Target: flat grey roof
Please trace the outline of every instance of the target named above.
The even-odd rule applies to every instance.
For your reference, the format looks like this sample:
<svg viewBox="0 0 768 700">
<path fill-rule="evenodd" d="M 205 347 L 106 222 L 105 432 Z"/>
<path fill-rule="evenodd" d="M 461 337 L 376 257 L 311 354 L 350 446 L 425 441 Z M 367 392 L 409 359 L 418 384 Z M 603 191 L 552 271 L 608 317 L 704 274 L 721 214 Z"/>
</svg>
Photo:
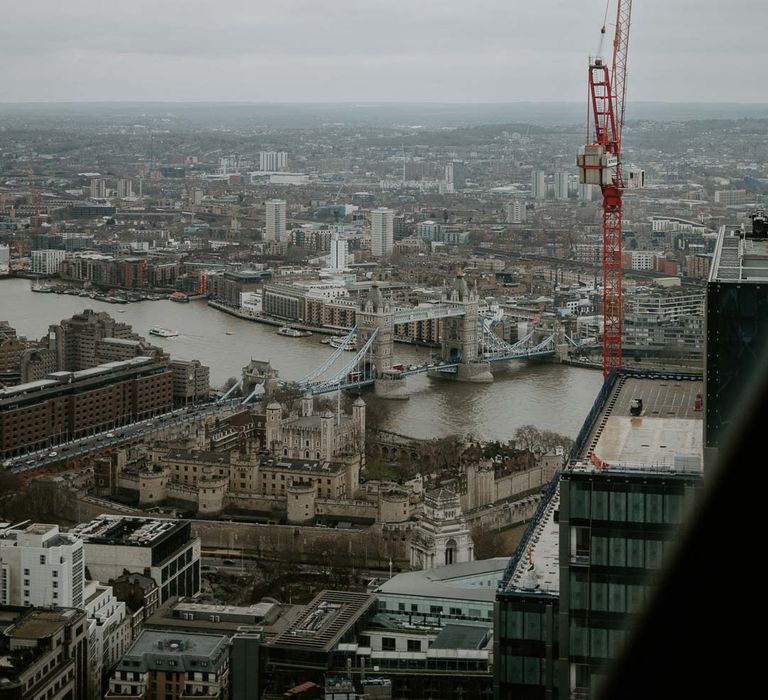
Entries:
<svg viewBox="0 0 768 700">
<path fill-rule="evenodd" d="M 443 627 L 429 648 L 436 649 L 469 649 L 476 650 L 484 647 L 488 639 L 490 632 L 489 628 L 480 626 L 448 624 Z"/>
<path fill-rule="evenodd" d="M 438 567 L 424 571 L 404 572 L 383 583 L 377 590 L 378 594 L 391 595 L 490 602 L 494 601 L 496 588 L 508 561 L 508 557 L 497 557 L 490 559 L 473 561 Z M 487 578 L 491 585 L 478 585 L 477 581 Z"/>
<path fill-rule="evenodd" d="M 137 638 L 118 664 L 116 669 L 133 671 L 150 669 L 171 671 L 216 671 L 226 653 L 228 636 L 183 632 L 175 630 L 169 631 L 144 630 Z M 202 660 L 206 665 L 200 664 Z"/>
<path fill-rule="evenodd" d="M 763 239 L 743 238 L 740 231 L 727 230 L 718 236 L 709 278 L 709 282 L 768 282 L 768 241 Z"/>
</svg>

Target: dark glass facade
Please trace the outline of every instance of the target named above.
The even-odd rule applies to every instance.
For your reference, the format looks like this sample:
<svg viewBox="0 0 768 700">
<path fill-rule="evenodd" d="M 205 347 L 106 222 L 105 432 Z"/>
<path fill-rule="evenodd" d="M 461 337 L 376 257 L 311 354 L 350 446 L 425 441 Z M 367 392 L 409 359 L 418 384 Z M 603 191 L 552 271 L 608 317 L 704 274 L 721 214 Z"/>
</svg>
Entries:
<svg viewBox="0 0 768 700">
<path fill-rule="evenodd" d="M 559 679 L 564 697 L 577 698 L 595 697 L 610 662 L 620 654 L 629 628 L 643 607 L 655 578 L 675 544 L 677 533 L 701 483 L 699 475 L 646 471 L 634 473 L 572 470 L 563 473 L 561 485 L 559 552 L 560 568 L 559 650 L 560 654 Z"/>
<path fill-rule="evenodd" d="M 711 281 L 707 286 L 706 328 L 705 409 L 704 449 L 706 467 L 715 459 L 724 433 L 730 426 L 741 399 L 750 385 L 751 374 L 756 365 L 756 360 L 768 349 L 768 283 L 733 281 Z"/>
<path fill-rule="evenodd" d="M 494 699 L 499 700 L 557 700 L 558 620 L 559 599 L 556 594 L 514 591 L 499 593 L 495 606 L 494 673 Z"/>
</svg>

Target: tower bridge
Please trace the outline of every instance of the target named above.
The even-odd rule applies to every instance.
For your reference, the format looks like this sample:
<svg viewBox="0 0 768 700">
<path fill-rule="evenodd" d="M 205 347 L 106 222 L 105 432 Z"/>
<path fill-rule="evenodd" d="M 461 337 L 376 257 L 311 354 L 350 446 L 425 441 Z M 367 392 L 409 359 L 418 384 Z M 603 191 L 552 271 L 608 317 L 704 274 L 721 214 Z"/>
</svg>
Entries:
<svg viewBox="0 0 768 700">
<path fill-rule="evenodd" d="M 568 343 L 575 344 L 559 328 L 549 329 L 535 328 L 512 345 L 493 333 L 488 320 L 479 315 L 479 298 L 476 290 L 469 288 L 463 275 L 458 275 L 440 303 L 411 308 L 397 308 L 383 294 L 375 281 L 368 297 L 357 314 L 357 324 L 337 345 L 335 351 L 296 383 L 302 391 L 317 395 L 338 390 L 373 385 L 377 394 L 387 398 L 407 398 L 406 381 L 408 376 L 425 373 L 432 377 L 465 382 L 492 382 L 491 364 L 515 360 L 546 359 L 567 354 Z M 417 366 L 397 364 L 394 358 L 394 330 L 397 325 L 441 318 L 440 356 L 438 360 Z M 262 387 L 243 379 L 243 394 L 246 403 L 263 393 Z M 354 355 L 348 354 L 354 348 Z"/>
</svg>

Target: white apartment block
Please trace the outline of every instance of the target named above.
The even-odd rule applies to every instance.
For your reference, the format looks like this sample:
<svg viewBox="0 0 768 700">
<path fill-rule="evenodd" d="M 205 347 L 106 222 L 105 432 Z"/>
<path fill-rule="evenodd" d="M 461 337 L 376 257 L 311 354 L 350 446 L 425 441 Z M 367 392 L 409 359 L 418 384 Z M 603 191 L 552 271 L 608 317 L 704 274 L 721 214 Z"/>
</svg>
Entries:
<svg viewBox="0 0 768 700">
<path fill-rule="evenodd" d="M 7 605 L 45 607 L 83 607 L 84 575 L 84 554 L 83 543 L 78 537 L 60 532 L 58 525 L 35 523 L 6 527 L 0 530 L 0 604 Z"/>
<path fill-rule="evenodd" d="M 42 250 L 33 250 L 31 253 L 32 272 L 44 275 L 52 275 L 58 273 L 62 262 L 66 259 L 66 251 L 53 249 L 44 249 Z"/>
<path fill-rule="evenodd" d="M 394 211 L 387 208 L 381 207 L 371 212 L 371 248 L 373 257 L 381 258 L 391 255 L 394 243 L 393 233 Z"/>
<path fill-rule="evenodd" d="M 266 223 L 264 235 L 264 241 L 269 241 L 282 242 L 286 240 L 286 227 L 287 205 L 285 200 L 274 199 L 266 201 Z"/>
<path fill-rule="evenodd" d="M 546 174 L 544 171 L 534 170 L 532 172 L 531 195 L 534 199 L 542 200 L 547 198 L 548 188 L 546 178 Z"/>
<path fill-rule="evenodd" d="M 288 153 L 284 151 L 263 151 L 259 153 L 259 170 L 267 172 L 281 171 L 286 170 L 288 163 Z"/>
<path fill-rule="evenodd" d="M 520 224 L 526 222 L 527 218 L 526 203 L 522 200 L 514 200 L 506 205 L 505 206 L 506 223 Z"/>
<path fill-rule="evenodd" d="M 345 238 L 340 238 L 338 232 L 336 231 L 332 234 L 330 246 L 330 254 L 329 269 L 340 271 L 347 267 L 349 258 L 348 251 L 348 242 Z"/>
<path fill-rule="evenodd" d="M 647 251 L 632 251 L 631 258 L 631 269 L 641 271 L 651 271 L 655 269 L 658 253 Z"/>
<path fill-rule="evenodd" d="M 90 183 L 90 195 L 91 199 L 101 199 L 106 198 L 107 194 L 107 187 L 106 180 L 102 178 L 98 178 L 96 179 L 92 179 Z"/>
<path fill-rule="evenodd" d="M 564 171 L 557 171 L 554 176 L 554 195 L 556 200 L 566 200 L 569 198 L 570 186 L 570 182 L 569 173 Z"/>
</svg>

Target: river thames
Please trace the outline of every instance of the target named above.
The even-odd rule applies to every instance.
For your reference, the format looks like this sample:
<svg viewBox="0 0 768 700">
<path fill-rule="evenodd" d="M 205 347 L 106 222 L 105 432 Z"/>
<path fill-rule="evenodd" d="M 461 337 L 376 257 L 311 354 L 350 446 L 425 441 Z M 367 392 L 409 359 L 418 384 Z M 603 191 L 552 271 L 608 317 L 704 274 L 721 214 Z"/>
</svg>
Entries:
<svg viewBox="0 0 768 700">
<path fill-rule="evenodd" d="M 43 337 L 50 326 L 87 308 L 108 312 L 117 320 L 131 324 L 135 331 L 177 358 L 199 360 L 211 368 L 211 385 L 220 387 L 230 377 L 237 376 L 251 358 L 270 361 L 284 380 L 299 379 L 331 353 L 328 347 L 320 344 L 320 336 L 292 339 L 277 335 L 274 327 L 239 319 L 209 307 L 203 299 L 181 304 L 165 300 L 119 305 L 68 295 L 33 293 L 29 279 L 5 279 L 0 281 L 0 320 L 7 320 L 19 334 L 31 339 Z M 407 378 L 410 400 L 385 402 L 383 428 L 419 438 L 472 434 L 475 438 L 508 440 L 519 426 L 529 424 L 575 437 L 602 383 L 602 374 L 596 370 L 549 363 L 512 362 L 493 369 L 494 384 L 467 384 L 429 378 L 419 375 Z M 394 347 L 396 360 L 408 364 L 427 359 L 430 349 L 398 344 Z M 147 335 L 153 325 L 178 330 L 178 337 L 166 339 Z"/>
</svg>

